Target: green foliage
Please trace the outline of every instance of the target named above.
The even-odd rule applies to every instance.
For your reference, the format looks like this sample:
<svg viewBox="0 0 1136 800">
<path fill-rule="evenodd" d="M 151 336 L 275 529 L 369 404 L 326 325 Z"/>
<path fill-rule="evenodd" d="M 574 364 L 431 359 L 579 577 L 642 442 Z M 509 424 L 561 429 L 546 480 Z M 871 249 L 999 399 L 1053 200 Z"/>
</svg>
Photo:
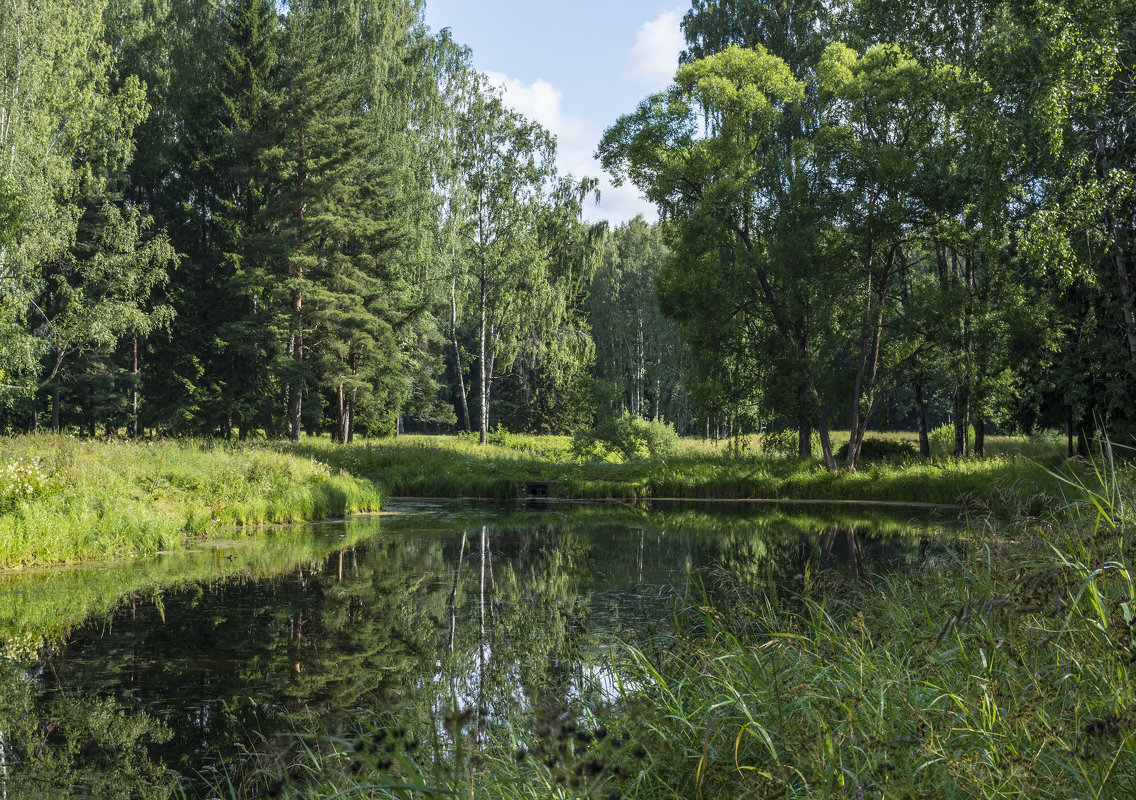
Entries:
<svg viewBox="0 0 1136 800">
<path fill-rule="evenodd" d="M 685 420 L 689 415 L 682 371 L 686 356 L 675 322 L 663 316 L 657 296 L 659 276 L 671 254 L 663 241 L 661 225 L 648 225 L 640 216 L 608 233 L 601 264 L 593 277 L 586 306 L 596 349 L 594 390 L 601 417 L 615 414 L 625 409 L 642 416 L 661 416 L 667 419 Z"/>
<path fill-rule="evenodd" d="M 953 452 L 955 445 L 955 429 L 953 425 L 949 424 L 942 424 L 928 432 L 928 438 L 933 454 L 944 456 L 949 455 Z"/>
<path fill-rule="evenodd" d="M 799 447 L 799 437 L 796 431 L 789 429 L 778 431 L 766 431 L 758 436 L 759 449 L 764 453 L 782 455 L 796 455 Z"/>
<path fill-rule="evenodd" d="M 680 440 L 672 425 L 664 420 L 645 419 L 626 412 L 620 416 L 602 421 L 591 431 L 581 429 L 573 435 L 573 452 L 579 459 L 605 459 L 609 454 L 625 461 L 649 458 L 663 460 L 677 453 L 680 449 Z"/>
<path fill-rule="evenodd" d="M 862 443 L 859 459 L 865 463 L 880 462 L 900 462 L 914 460 L 919 456 L 918 448 L 910 441 L 902 440 L 875 438 L 865 438 Z M 837 460 L 846 460 L 849 444 L 844 444 L 837 452 Z"/>
</svg>

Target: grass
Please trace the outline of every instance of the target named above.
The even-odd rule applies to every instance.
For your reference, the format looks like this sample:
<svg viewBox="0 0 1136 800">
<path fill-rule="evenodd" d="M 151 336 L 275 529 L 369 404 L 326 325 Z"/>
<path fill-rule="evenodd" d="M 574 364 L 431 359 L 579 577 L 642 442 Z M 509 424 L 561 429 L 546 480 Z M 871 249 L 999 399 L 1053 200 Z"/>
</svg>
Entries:
<svg viewBox="0 0 1136 800">
<path fill-rule="evenodd" d="M 1022 438 L 989 437 L 987 459 L 939 459 L 868 465 L 855 473 L 830 474 L 819 463 L 762 451 L 755 438 L 724 444 L 687 439 L 675 455 L 621 462 L 575 459 L 569 437 L 542 437 L 495 433 L 484 448 L 471 436 L 406 436 L 343 447 L 324 439 L 239 446 L 198 442 L 89 442 L 67 437 L 25 436 L 0 441 L 0 505 L 0 568 L 119 558 L 182 547 L 192 540 L 216 536 L 227 527 L 324 519 L 380 507 L 382 493 L 401 496 L 515 498 L 529 479 L 553 481 L 555 495 L 569 498 L 639 500 L 655 498 L 861 500 L 950 504 L 967 502 L 999 513 L 1024 504 L 1034 511 L 1044 507 L 1063 485 L 1046 466 L 1060 462 L 1062 441 L 1054 437 Z"/>
<path fill-rule="evenodd" d="M 195 441 L 145 443 L 84 441 L 68 437 L 41 435 L 0 440 L 0 480 L 0 567 L 35 566 L 121 558 L 179 548 L 198 540 L 231 536 L 231 527 L 271 523 L 288 523 L 340 517 L 359 511 L 378 510 L 383 497 L 372 483 L 329 468 L 325 463 L 259 447 L 232 448 Z"/>
<path fill-rule="evenodd" d="M 611 645 L 606 681 L 582 690 L 556 710 L 517 709 L 497 723 L 494 735 L 474 743 L 457 708 L 410 733 L 382 709 L 353 736 L 317 740 L 309 736 L 290 779 L 273 790 L 288 797 L 482 798 L 703 798 L 1136 797 L 1136 586 L 1132 578 L 1131 513 L 1136 471 L 1102 452 L 1085 475 L 1071 481 L 1064 506 L 1043 521 L 1021 518 L 1007 527 L 978 526 L 968 551 L 932 556 L 904 570 L 854 579 L 831 573 L 807 573 L 801 590 L 781 595 L 721 568 L 706 575 L 702 594 L 689 598 L 657 631 Z M 373 752 L 371 742 L 391 743 Z"/>
<path fill-rule="evenodd" d="M 377 482 L 392 496 L 516 498 L 527 480 L 553 480 L 555 495 L 568 498 L 640 500 L 654 498 L 672 498 L 861 500 L 950 504 L 971 501 L 999 511 L 1027 500 L 1033 510 L 1040 510 L 1061 487 L 1048 468 L 1061 462 L 1060 443 L 1049 439 L 990 437 L 987 458 L 962 460 L 943 457 L 899 463 L 868 464 L 856 473 L 828 473 L 818 461 L 805 461 L 774 453 L 763 453 L 753 440 L 731 446 L 686 439 L 680 451 L 670 457 L 619 462 L 575 460 L 567 437 L 532 437 L 509 434 L 504 441 L 481 446 L 471 436 L 406 436 L 342 447 L 320 438 L 275 445 L 280 449 Z"/>
</svg>

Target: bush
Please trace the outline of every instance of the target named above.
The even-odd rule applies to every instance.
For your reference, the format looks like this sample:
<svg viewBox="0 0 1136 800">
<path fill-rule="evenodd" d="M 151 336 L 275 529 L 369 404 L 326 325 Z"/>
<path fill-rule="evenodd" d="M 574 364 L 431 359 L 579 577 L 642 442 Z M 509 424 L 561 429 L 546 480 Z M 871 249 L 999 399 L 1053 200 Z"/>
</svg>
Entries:
<svg viewBox="0 0 1136 800">
<path fill-rule="evenodd" d="M 904 440 L 869 438 L 865 438 L 862 443 L 859 459 L 860 463 L 871 462 L 892 462 L 908 460 L 918 457 L 919 452 L 914 443 Z M 850 444 L 846 443 L 836 452 L 836 459 L 838 463 L 846 463 Z"/>
<path fill-rule="evenodd" d="M 624 461 L 642 458 L 664 457 L 676 453 L 680 446 L 680 440 L 673 426 L 662 420 L 657 421 L 644 419 L 626 412 L 619 417 L 606 420 L 599 424 L 594 431 L 579 430 L 573 435 L 572 454 L 581 460 L 602 460 L 613 454 Z"/>
<path fill-rule="evenodd" d="M 929 441 L 933 454 L 947 456 L 953 455 L 955 450 L 955 429 L 953 424 L 945 423 L 928 432 Z M 973 447 L 973 427 L 967 427 L 968 447 Z"/>
<path fill-rule="evenodd" d="M 761 452 L 768 454 L 797 455 L 799 451 L 799 432 L 791 428 L 776 432 L 767 431 L 761 434 L 759 438 Z"/>
</svg>

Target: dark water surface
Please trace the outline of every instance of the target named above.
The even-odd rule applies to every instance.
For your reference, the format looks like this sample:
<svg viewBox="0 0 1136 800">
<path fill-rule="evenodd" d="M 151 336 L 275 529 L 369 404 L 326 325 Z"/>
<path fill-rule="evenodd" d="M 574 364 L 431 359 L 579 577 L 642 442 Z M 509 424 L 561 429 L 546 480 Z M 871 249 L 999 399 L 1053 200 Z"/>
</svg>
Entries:
<svg viewBox="0 0 1136 800">
<path fill-rule="evenodd" d="M 950 538 L 948 522 L 922 511 L 817 506 L 661 505 L 645 510 L 605 504 L 553 503 L 537 510 L 512 504 L 409 500 L 392 502 L 389 515 L 279 530 L 182 554 L 31 574 L 0 575 L 0 797 L 152 797 L 167 794 L 171 770 L 179 775 L 189 796 L 204 796 L 204 783 L 240 766 L 252 748 L 269 751 L 296 727 L 308 733 L 347 732 L 359 712 L 385 709 L 392 719 L 437 720 L 456 703 L 492 718 L 500 710 L 559 702 L 604 684 L 611 637 L 632 638 L 655 627 L 679 604 L 700 598 L 711 573 L 789 593 L 819 570 L 897 569 L 920 561 Z"/>
</svg>

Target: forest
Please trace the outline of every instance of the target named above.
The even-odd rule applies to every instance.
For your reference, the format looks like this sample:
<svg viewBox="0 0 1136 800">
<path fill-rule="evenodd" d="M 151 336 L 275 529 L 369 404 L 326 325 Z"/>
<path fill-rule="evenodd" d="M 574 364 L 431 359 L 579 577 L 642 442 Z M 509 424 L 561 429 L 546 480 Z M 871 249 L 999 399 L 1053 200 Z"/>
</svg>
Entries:
<svg viewBox="0 0 1136 800">
<path fill-rule="evenodd" d="M 258 0 L 9 0 L 0 7 L 0 428 L 9 432 L 70 430 L 89 436 L 353 439 L 409 432 L 573 432 L 625 415 L 665 421 L 690 436 L 793 430 L 799 456 L 819 455 L 830 469 L 855 468 L 869 430 L 917 430 L 926 457 L 931 430 L 953 425 L 956 456 L 983 455 L 986 434 L 1060 430 L 1074 452 L 1104 425 L 1118 441 L 1136 431 L 1136 332 L 1130 274 L 1136 219 L 1136 6 L 1129 1 L 695 0 L 682 21 L 686 45 L 673 84 L 611 124 L 596 151 L 613 178 L 635 185 L 659 210 L 659 222 L 593 223 L 585 219 L 597 180 L 558 172 L 552 134 L 510 108 L 451 32 L 427 27 L 419 0 L 275 3 Z M 847 452 L 834 451 L 832 429 L 850 430 Z"/>
</svg>

